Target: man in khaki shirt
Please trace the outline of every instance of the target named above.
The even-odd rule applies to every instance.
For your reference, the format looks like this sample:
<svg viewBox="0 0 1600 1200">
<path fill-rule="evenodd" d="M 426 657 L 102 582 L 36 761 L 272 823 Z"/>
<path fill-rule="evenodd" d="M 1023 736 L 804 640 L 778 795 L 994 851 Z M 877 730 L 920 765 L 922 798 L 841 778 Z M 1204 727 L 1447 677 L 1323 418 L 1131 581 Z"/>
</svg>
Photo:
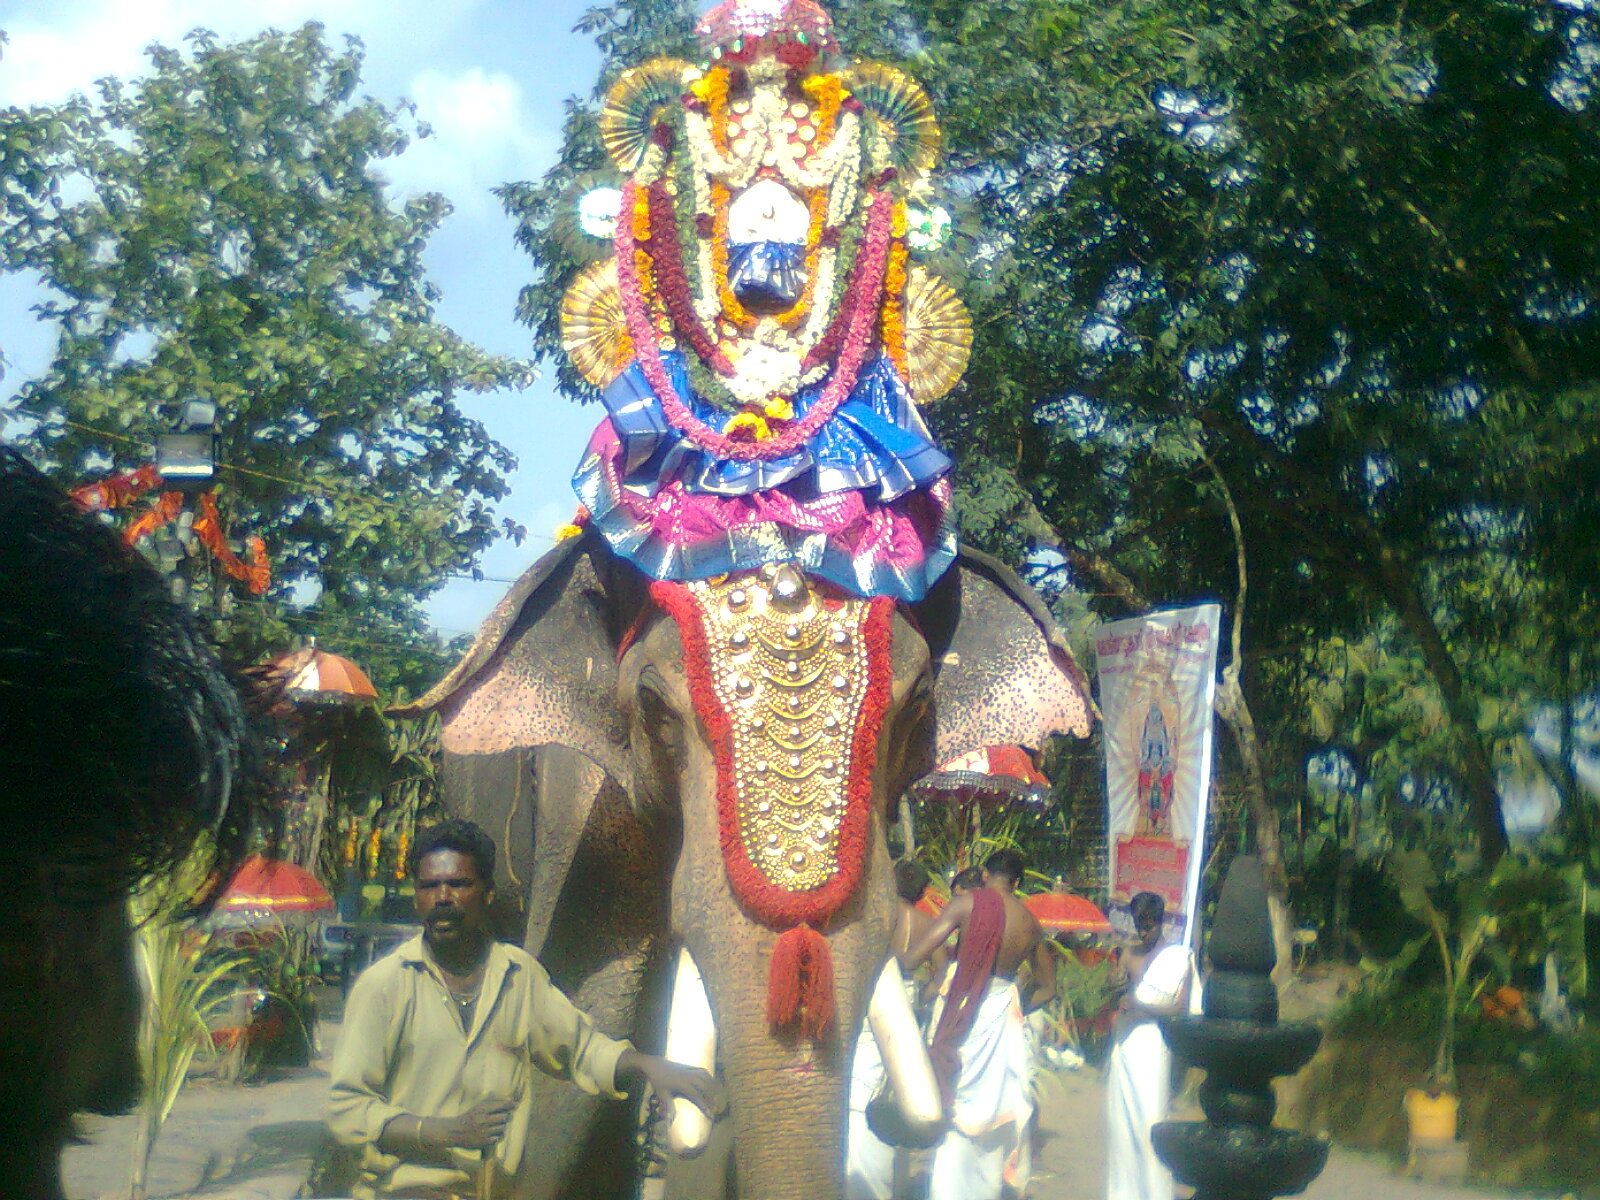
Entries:
<svg viewBox="0 0 1600 1200">
<path fill-rule="evenodd" d="M 642 1077 L 664 1101 L 680 1095 L 714 1115 L 721 1109 L 720 1091 L 710 1074 L 639 1052 L 598 1032 L 552 983 L 536 960 L 519 948 L 496 942 L 488 934 L 495 846 L 469 821 L 449 821 L 420 833 L 412 858 L 417 908 L 425 932 L 364 971 L 351 990 L 332 1066 L 328 1124 L 337 1140 L 363 1153 L 356 1197 L 430 1200 L 511 1194 L 530 1132 L 531 1106 L 526 1081 L 532 1069 L 569 1077 L 586 1091 L 620 1098 L 619 1081 Z"/>
</svg>

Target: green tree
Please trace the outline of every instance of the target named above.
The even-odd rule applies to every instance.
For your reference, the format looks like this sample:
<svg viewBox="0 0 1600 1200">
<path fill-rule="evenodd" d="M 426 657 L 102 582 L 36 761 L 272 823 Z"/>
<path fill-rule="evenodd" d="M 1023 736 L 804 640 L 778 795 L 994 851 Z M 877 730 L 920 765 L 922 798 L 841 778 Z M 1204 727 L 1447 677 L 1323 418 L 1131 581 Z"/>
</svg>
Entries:
<svg viewBox="0 0 1600 1200">
<path fill-rule="evenodd" d="M 331 49 L 315 24 L 230 45 L 198 31 L 183 50 L 153 47 L 150 74 L 131 84 L 103 80 L 97 98 L 0 116 L 0 145 L 8 149 L 42 125 L 56 140 L 42 183 L 16 174 L 6 182 L 51 195 L 48 221 L 10 221 L 0 228 L 0 267 L 39 271 L 48 291 L 38 314 L 60 332 L 50 369 L 20 389 L 14 409 L 32 424 L 33 447 L 72 483 L 106 463 L 122 469 L 147 461 L 166 404 L 198 396 L 218 403 L 223 511 L 233 533 L 263 536 L 275 567 L 272 604 L 240 606 L 228 632 L 243 656 L 282 640 L 285 619 L 312 633 L 321 613 L 338 629 L 358 614 L 405 653 L 438 653 L 416 606 L 448 573 L 468 570 L 498 530 L 521 534 L 491 511 L 514 460 L 456 401 L 460 391 L 524 385 L 528 365 L 485 353 L 440 323 L 421 255 L 450 206 L 437 194 L 397 203 L 386 195 L 379 168 L 422 132 L 404 110 L 357 97 L 363 56 L 358 42 Z M 401 664 L 395 677 L 418 682 Z"/>
</svg>

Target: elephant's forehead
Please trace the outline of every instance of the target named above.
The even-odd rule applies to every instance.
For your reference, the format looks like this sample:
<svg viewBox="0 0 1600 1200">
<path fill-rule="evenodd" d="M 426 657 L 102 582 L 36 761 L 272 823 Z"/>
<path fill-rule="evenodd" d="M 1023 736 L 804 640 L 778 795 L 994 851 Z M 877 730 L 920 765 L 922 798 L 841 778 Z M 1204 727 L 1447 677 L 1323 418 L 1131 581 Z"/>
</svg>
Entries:
<svg viewBox="0 0 1600 1200">
<path fill-rule="evenodd" d="M 721 842 L 729 878 L 741 902 L 768 922 L 784 925 L 825 919 L 850 895 L 861 872 L 879 736 L 892 688 L 893 603 L 838 597 L 799 575 L 779 570 L 672 586 L 656 593 L 680 632 L 689 696 L 710 743 L 716 769 Z"/>
</svg>

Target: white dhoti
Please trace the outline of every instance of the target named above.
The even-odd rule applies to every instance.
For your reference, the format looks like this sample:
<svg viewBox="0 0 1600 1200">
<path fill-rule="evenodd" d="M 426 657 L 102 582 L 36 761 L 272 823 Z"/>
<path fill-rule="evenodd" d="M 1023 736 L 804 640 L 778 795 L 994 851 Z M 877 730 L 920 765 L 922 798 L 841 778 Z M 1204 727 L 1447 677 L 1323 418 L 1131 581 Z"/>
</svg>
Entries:
<svg viewBox="0 0 1600 1200">
<path fill-rule="evenodd" d="M 870 1019 L 864 1018 L 858 1036 L 852 1064 L 848 1101 L 847 1156 L 844 1200 L 894 1200 L 896 1148 L 880 1140 L 869 1128 L 865 1115 L 867 1106 L 884 1087 L 887 1071 L 878 1043 L 870 1027 Z M 914 980 L 906 979 L 904 985 L 908 1003 L 915 1007 L 919 987 Z"/>
<path fill-rule="evenodd" d="M 1129 1030 L 1112 1051 L 1108 1061 L 1107 1111 L 1107 1162 L 1108 1200 L 1173 1200 L 1173 1178 L 1154 1153 L 1150 1133 L 1152 1126 L 1166 1119 L 1170 1101 L 1170 1053 L 1158 1024 L 1147 1020 Z M 1150 961 L 1133 999 L 1156 1008 L 1176 1005 L 1189 978 L 1191 958 L 1185 946 L 1167 946 Z"/>
<path fill-rule="evenodd" d="M 933 1157 L 929 1200 L 998 1200 L 1008 1182 L 1019 1192 L 1027 1181 L 1017 1178 L 1023 1135 L 1034 1108 L 1029 1089 L 1030 1055 L 1019 993 L 1014 981 L 992 978 L 976 1017 L 960 1048 L 961 1063 L 952 1116 L 952 1127 L 940 1143 Z M 942 999 L 932 1019 L 934 1029 L 942 1012 Z"/>
<path fill-rule="evenodd" d="M 844 1200 L 893 1200 L 895 1148 L 877 1138 L 868 1126 L 865 1114 L 867 1106 L 883 1086 L 886 1071 L 876 1039 L 872 1033 L 868 1022 L 864 1020 L 858 1035 L 852 1066 L 848 1103 L 849 1113 L 846 1173 Z"/>
</svg>

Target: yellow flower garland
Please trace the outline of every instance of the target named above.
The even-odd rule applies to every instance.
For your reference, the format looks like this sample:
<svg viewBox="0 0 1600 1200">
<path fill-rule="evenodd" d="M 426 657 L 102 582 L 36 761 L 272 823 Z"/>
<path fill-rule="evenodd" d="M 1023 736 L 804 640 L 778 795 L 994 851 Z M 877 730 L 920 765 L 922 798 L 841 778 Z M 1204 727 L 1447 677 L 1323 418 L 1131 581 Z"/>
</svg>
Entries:
<svg viewBox="0 0 1600 1200">
<path fill-rule="evenodd" d="M 713 68 L 689 86 L 691 93 L 705 105 L 713 145 L 721 152 L 726 153 L 728 146 L 726 128 L 726 108 L 729 91 L 730 74 L 726 67 L 719 66 Z"/>
<path fill-rule="evenodd" d="M 809 200 L 810 216 L 807 238 L 805 260 L 806 278 L 801 295 L 792 307 L 777 318 L 782 327 L 791 331 L 804 324 L 810 312 L 814 299 L 818 274 L 818 261 L 829 196 L 824 188 L 812 192 Z"/>
<path fill-rule="evenodd" d="M 907 225 L 904 203 L 897 202 L 894 209 L 892 228 L 893 238 L 885 278 L 885 294 L 882 311 L 882 340 L 885 349 L 902 380 L 909 379 L 904 312 L 904 299 L 907 282 L 907 268 L 908 252 L 904 241 Z"/>
<path fill-rule="evenodd" d="M 846 92 L 841 77 L 835 74 L 808 77 L 802 84 L 803 90 L 812 99 L 814 108 L 814 121 L 817 131 L 816 148 L 820 150 L 830 142 L 836 130 L 839 115 Z"/>
</svg>

